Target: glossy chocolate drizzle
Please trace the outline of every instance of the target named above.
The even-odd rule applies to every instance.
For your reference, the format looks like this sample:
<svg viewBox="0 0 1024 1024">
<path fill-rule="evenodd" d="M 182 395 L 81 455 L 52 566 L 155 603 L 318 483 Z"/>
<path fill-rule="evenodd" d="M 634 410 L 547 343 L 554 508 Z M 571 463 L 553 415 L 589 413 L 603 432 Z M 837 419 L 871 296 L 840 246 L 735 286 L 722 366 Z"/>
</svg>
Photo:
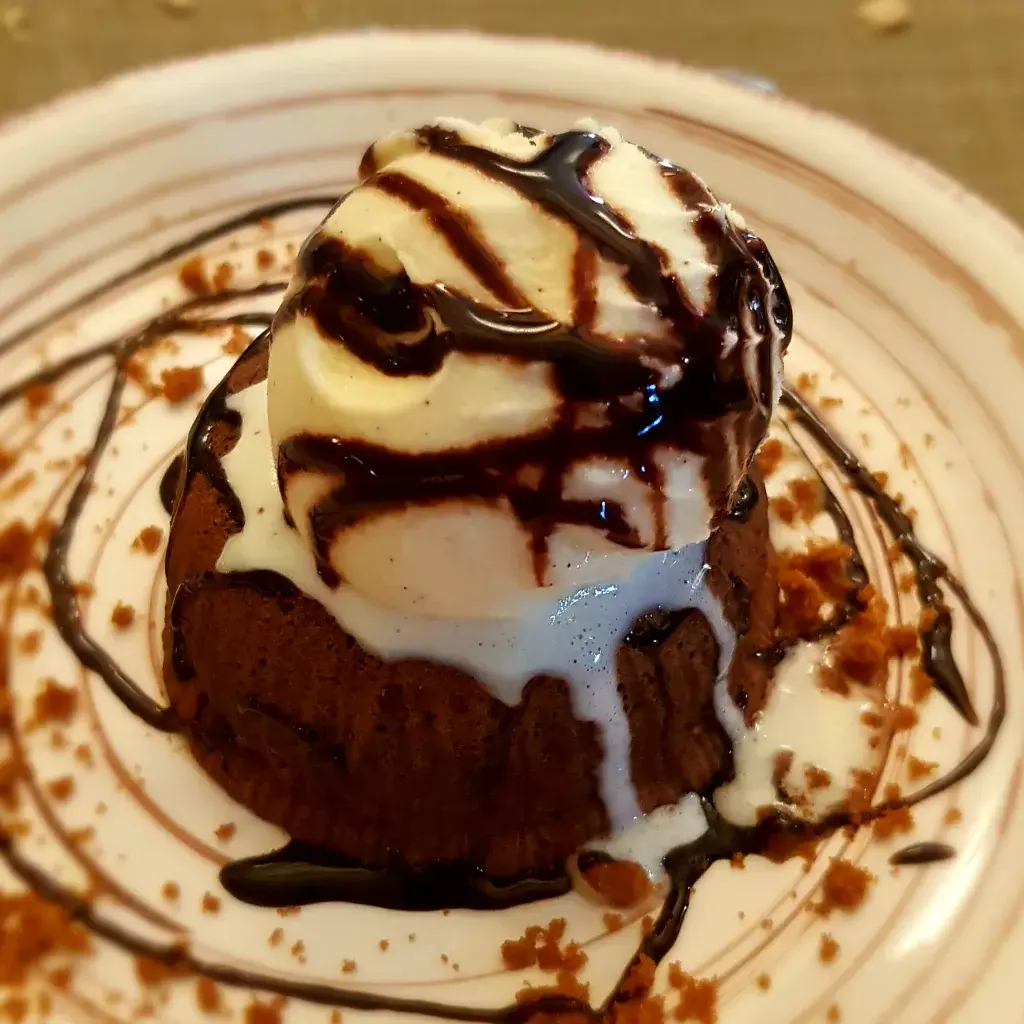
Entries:
<svg viewBox="0 0 1024 1024">
<path fill-rule="evenodd" d="M 261 286 L 245 291 L 226 291 L 215 298 L 188 301 L 158 317 L 131 335 L 95 346 L 42 369 L 0 392 L 0 409 L 17 400 L 27 387 L 55 382 L 67 374 L 100 359 L 112 360 L 113 376 L 94 441 L 82 464 L 82 471 L 72 491 L 63 516 L 51 534 L 42 567 L 51 598 L 53 621 L 62 639 L 84 667 L 96 673 L 132 713 L 159 730 L 173 732 L 181 725 L 175 712 L 152 698 L 89 633 L 82 621 L 77 588 L 69 573 L 68 556 L 79 520 L 93 489 L 97 468 L 116 427 L 131 357 L 172 332 L 204 332 L 221 327 L 266 324 L 265 315 L 245 313 L 227 317 L 195 316 L 199 309 L 280 290 L 280 286 Z M 14 339 L 0 347 L 2 352 L 18 341 Z"/>
<path fill-rule="evenodd" d="M 161 478 L 159 486 L 159 494 L 161 505 L 168 516 L 172 516 L 173 514 L 183 475 L 185 459 L 185 453 L 181 452 L 174 456 Z"/>
<path fill-rule="evenodd" d="M 715 272 L 707 311 L 693 308 L 661 249 L 639 237 L 624 216 L 588 188 L 588 171 L 611 145 L 597 134 L 575 130 L 557 136 L 530 161 L 517 161 L 463 142 L 456 133 L 435 127 L 418 131 L 420 145 L 448 159 L 462 162 L 513 189 L 574 229 L 579 241 L 573 276 L 574 322 L 558 323 L 531 306 L 471 219 L 447 198 L 404 174 L 363 161 L 368 184 L 422 212 L 476 279 L 506 308 L 490 308 L 439 284 L 415 285 L 404 272 L 384 273 L 367 255 L 320 231 L 309 240 L 298 261 L 304 284 L 280 312 L 274 329 L 301 314 L 312 320 L 324 335 L 385 375 L 433 375 L 451 352 L 484 353 L 520 364 L 541 362 L 552 369 L 562 411 L 534 436 L 425 455 L 402 454 L 368 444 L 310 435 L 294 436 L 281 447 L 278 466 L 283 488 L 292 474 L 313 469 L 340 482 L 310 510 L 319 574 L 332 587 L 341 581 L 327 556 L 338 534 L 367 515 L 397 507 L 456 499 L 493 502 L 504 499 L 531 536 L 537 584 L 546 582 L 548 538 L 558 523 L 591 526 L 622 547 L 669 548 L 659 448 L 700 453 L 713 506 L 724 512 L 732 492 L 730 445 L 752 454 L 767 428 L 776 376 L 775 357 L 787 346 L 793 325 L 788 296 L 767 250 L 757 236 L 736 230 L 698 177 L 664 160 L 654 163 L 693 221 Z M 642 541 L 619 505 L 609 501 L 570 501 L 563 497 L 567 472 L 590 459 L 607 458 L 628 466 L 654 495 L 655 536 Z M 663 320 L 663 336 L 608 339 L 592 330 L 598 256 L 621 267 L 632 293 Z M 744 363 L 751 338 L 757 346 L 756 375 Z"/>
<path fill-rule="evenodd" d="M 841 470 L 851 485 L 871 501 L 876 513 L 914 569 L 918 596 L 923 607 L 933 613 L 931 623 L 921 630 L 922 656 L 923 667 L 939 689 L 966 721 L 977 727 L 979 720 L 952 651 L 952 618 L 941 585 L 944 581 L 963 604 L 979 629 L 983 621 L 981 614 L 967 598 L 962 584 L 953 576 L 945 563 L 921 544 L 912 521 L 894 498 L 889 495 L 875 477 L 828 427 L 796 390 L 786 387 L 781 401 Z M 994 652 L 994 645 L 989 634 L 985 641 Z M 829 504 L 832 511 L 837 502 Z"/>
<path fill-rule="evenodd" d="M 911 844 L 895 852 L 889 859 L 889 863 L 893 865 L 910 865 L 917 866 L 941 862 L 954 858 L 957 850 L 947 844 L 931 841 L 924 841 L 917 843 Z"/>
<path fill-rule="evenodd" d="M 699 840 L 670 852 L 664 862 L 672 885 L 655 925 L 636 953 L 660 962 L 672 948 L 682 926 L 694 886 L 713 863 L 741 854 L 770 854 L 788 841 L 820 838 L 936 796 L 970 775 L 989 755 L 1005 717 L 1005 677 L 997 645 L 984 617 L 946 566 L 921 545 L 906 514 L 795 391 L 786 389 L 782 400 L 795 419 L 835 461 L 850 483 L 865 495 L 914 566 L 922 603 L 936 612 L 935 622 L 922 632 L 926 666 L 947 698 L 970 723 L 979 720 L 950 650 L 951 620 L 942 585 L 953 594 L 982 640 L 992 662 L 994 693 L 983 733 L 974 748 L 951 771 L 912 794 L 856 814 L 835 813 L 813 823 L 779 816 L 751 828 L 739 828 L 720 818 L 708 793 L 702 799 L 709 828 Z M 105 413 L 64 516 L 52 538 L 44 567 L 60 635 L 84 666 L 96 672 L 135 715 L 157 728 L 174 729 L 178 724 L 173 712 L 150 698 L 87 633 L 82 624 L 67 567 L 67 555 L 98 464 L 113 431 L 117 407 L 125 384 L 127 358 L 172 330 L 204 330 L 227 324 L 264 325 L 261 313 L 219 318 L 203 314 L 210 306 L 281 288 L 272 284 L 246 293 L 231 293 L 183 304 L 129 336 L 70 357 L 0 392 L 0 408 L 14 402 L 30 383 L 49 383 L 94 360 L 111 358 L 114 373 Z M 605 1018 L 612 1003 L 628 998 L 621 982 L 603 1006 L 594 1007 L 559 996 L 495 1009 L 469 1007 L 394 997 L 332 985 L 293 981 L 206 960 L 177 945 L 169 945 L 134 934 L 33 864 L 10 836 L 0 835 L 0 855 L 17 877 L 101 937 L 133 955 L 143 955 L 171 966 L 182 965 L 221 984 L 259 990 L 316 1004 L 363 1010 L 386 1010 L 437 1018 L 505 1024 L 523 1023 L 539 1013 L 575 1013 L 594 1021 Z M 232 865 L 224 871 L 230 891 L 264 905 L 289 905 L 311 898 L 362 901 L 370 891 L 378 894 L 365 902 L 408 908 L 409 902 L 429 903 L 425 890 L 377 869 L 359 868 L 335 856 L 332 863 L 319 851 L 292 844 L 278 854 Z M 216 389 L 190 435 L 186 462 L 175 460 L 160 484 L 165 507 L 172 506 L 177 476 L 220 471 L 207 458 L 210 422 L 231 417 L 221 389 Z M 284 212 L 327 205 L 327 200 L 309 199 L 256 210 L 168 250 L 138 269 L 137 274 L 192 252 L 211 239 Z M 515 899 L 540 898 L 560 892 L 560 878 L 499 882 L 476 879 L 476 894 L 517 894 Z M 952 854 L 944 844 L 921 843 L 894 854 L 895 863 L 927 863 Z M 241 575 L 204 581 L 216 585 L 272 586 L 283 581 Z M 750 497 L 741 487 L 730 513 L 742 517 Z M 833 495 L 828 502 L 841 531 L 851 529 Z M 31 337 L 38 326 L 0 344 L 1 352 Z M 125 274 L 114 285 L 130 280 L 134 274 Z M 102 292 L 83 297 L 81 305 Z M 587 152 L 583 139 L 574 144 Z M 603 233 L 615 226 L 600 224 Z"/>
<path fill-rule="evenodd" d="M 220 880 L 226 890 L 241 901 L 258 906 L 277 907 L 326 902 L 350 902 L 406 911 L 435 911 L 455 908 L 494 910 L 561 896 L 572 888 L 565 870 L 508 879 L 490 878 L 480 869 L 460 864 L 440 864 L 416 873 L 402 864 L 376 869 L 323 847 L 293 841 L 272 854 L 236 861 L 221 869 Z"/>
</svg>

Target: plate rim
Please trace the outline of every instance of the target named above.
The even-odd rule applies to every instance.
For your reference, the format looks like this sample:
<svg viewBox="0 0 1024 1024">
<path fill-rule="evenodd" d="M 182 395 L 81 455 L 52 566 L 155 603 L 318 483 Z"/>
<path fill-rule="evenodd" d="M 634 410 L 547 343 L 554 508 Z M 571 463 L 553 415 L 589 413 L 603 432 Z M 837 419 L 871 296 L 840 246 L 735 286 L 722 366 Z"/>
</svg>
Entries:
<svg viewBox="0 0 1024 1024">
<path fill-rule="evenodd" d="M 940 251 L 955 265 L 964 269 L 1003 307 L 1024 338 L 1024 293 L 1013 287 L 1024 269 L 1024 231 L 1000 211 L 922 159 L 840 117 L 736 81 L 717 72 L 596 45 L 543 38 L 488 35 L 472 31 L 390 30 L 371 29 L 310 35 L 289 40 L 237 47 L 140 68 L 73 92 L 0 123 L 0 152 L 22 147 L 31 160 L 43 157 L 51 162 L 69 118 L 89 123 L 91 110 L 108 112 L 109 103 L 131 104 L 143 118 L 167 105 L 167 81 L 183 82 L 195 92 L 201 87 L 187 83 L 201 80 L 208 90 L 211 77 L 234 75 L 286 53 L 293 62 L 305 52 L 330 53 L 336 48 L 379 45 L 416 50 L 466 46 L 550 48 L 549 52 L 610 61 L 621 73 L 634 75 L 634 82 L 659 80 L 692 85 L 703 90 L 698 122 L 715 125 L 707 109 L 718 101 L 721 109 L 744 112 L 729 128 L 849 187 L 898 223 L 938 248 L 936 237 L 947 244 Z M 1007 262 L 997 291 L 987 267 L 995 261 Z M 763 135 L 752 128 L 756 119 L 770 114 L 771 130 Z M 916 201 L 906 208 L 890 197 L 911 190 Z M 931 210 L 953 210 L 952 224 L 934 218 Z M 876 162 L 878 175 L 867 178 L 858 172 Z M 1024 933 L 1017 929 L 1006 946 L 1024 942 Z M 839 154 L 862 149 L 851 165 Z M 668 105 L 677 111 L 686 108 L 685 95 Z M 808 134 L 816 130 L 821 144 L 808 147 Z M 891 172 L 894 180 L 885 189 L 877 181 Z M 964 237 L 985 240 L 962 249 Z M 978 989 L 995 985 L 985 973 Z M 17 183 L 4 189 L 7 196 L 20 190 Z"/>
<path fill-rule="evenodd" d="M 234 62 L 259 62 L 276 53 L 301 51 L 356 44 L 419 48 L 472 44 L 498 50 L 518 47 L 543 48 L 577 57 L 590 56 L 613 62 L 623 71 L 672 77 L 703 87 L 727 103 L 745 105 L 771 120 L 772 135 L 787 135 L 786 124 L 793 116 L 812 119 L 829 137 L 812 152 L 802 152 L 799 161 L 844 183 L 854 176 L 861 187 L 883 184 L 837 168 L 833 142 L 842 150 L 867 143 L 904 182 L 928 186 L 928 199 L 943 201 L 983 221 L 982 228 L 993 233 L 1024 266 L 1024 225 L 929 160 L 903 148 L 899 144 L 843 116 L 742 79 L 730 69 L 709 69 L 631 49 L 608 47 L 588 41 L 553 37 L 482 32 L 474 29 L 391 28 L 372 26 L 366 28 L 302 34 L 277 40 L 219 48 L 204 53 L 155 62 L 107 76 L 90 85 L 66 92 L 0 120 L 0 149 L 22 140 L 28 144 L 70 115 L 123 96 L 140 105 L 169 77 L 188 78 L 191 71 L 222 73 Z M 911 217 L 908 225 L 930 238 L 933 234 Z M 899 211 L 887 205 L 887 212 L 905 223 L 908 210 Z M 1024 297 L 1018 304 L 1007 303 L 1024 318 Z M 774 141 L 761 137 L 758 142 L 775 150 Z M 865 198 L 878 198 L 875 188 L 866 188 Z M 861 157 L 857 161 L 860 170 L 871 162 Z M 979 258 L 977 251 L 955 255 Z"/>
</svg>

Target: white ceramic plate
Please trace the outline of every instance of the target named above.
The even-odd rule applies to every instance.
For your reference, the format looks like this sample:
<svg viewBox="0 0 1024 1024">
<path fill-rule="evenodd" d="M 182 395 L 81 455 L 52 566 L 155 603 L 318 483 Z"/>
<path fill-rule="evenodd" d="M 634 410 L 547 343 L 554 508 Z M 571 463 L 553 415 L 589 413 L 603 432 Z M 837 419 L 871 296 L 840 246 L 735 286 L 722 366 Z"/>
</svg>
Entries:
<svg viewBox="0 0 1024 1024">
<path fill-rule="evenodd" d="M 792 293 L 798 323 L 788 373 L 818 373 L 820 395 L 843 399 L 829 414 L 874 469 L 887 471 L 917 511 L 922 536 L 959 572 L 991 623 L 1008 672 L 1011 711 L 994 755 L 967 783 L 916 815 L 915 838 L 941 838 L 959 851 L 956 859 L 925 869 L 888 869 L 892 843 L 834 838 L 805 875 L 797 864 L 717 867 L 700 883 L 674 959 L 698 976 L 719 978 L 719 1022 L 812 1022 L 836 1016 L 858 1023 L 1019 1020 L 1024 1004 L 1018 966 L 1024 956 L 1024 811 L 1020 789 L 1024 538 L 1024 236 L 995 212 L 932 170 L 849 125 L 711 75 L 576 45 L 452 35 L 374 33 L 320 38 L 193 61 L 126 77 L 13 122 L 0 132 L 0 339 L 0 380 L 12 384 L 44 362 L 115 336 L 183 297 L 175 260 L 162 261 L 90 298 L 91 292 L 169 245 L 261 203 L 345 191 L 364 147 L 380 134 L 449 113 L 477 119 L 501 114 L 556 130 L 587 114 L 703 175 L 769 242 Z M 227 800 L 191 763 L 179 742 L 140 726 L 96 679 L 81 672 L 39 609 L 16 602 L 7 569 L 1 571 L 13 742 L 27 768 L 18 811 L 4 813 L 20 856 L 73 888 L 104 880 L 96 911 L 156 945 L 185 940 L 208 962 L 442 1003 L 494 1008 L 505 1004 L 530 977 L 502 970 L 498 947 L 530 925 L 563 915 L 591 958 L 586 977 L 598 999 L 607 992 L 635 947 L 640 921 L 605 936 L 599 913 L 576 896 L 493 914 L 409 915 L 358 907 L 318 906 L 287 917 L 235 903 L 219 889 L 216 871 L 225 858 L 268 850 L 284 837 Z M 129 390 L 124 402 L 138 411 L 115 432 L 71 553 L 72 572 L 96 588 L 81 597 L 86 623 L 125 666 L 157 691 L 163 593 L 159 557 L 130 550 L 132 539 L 147 525 L 167 526 L 155 487 L 195 413 L 195 399 L 176 407 Z M 33 419 L 20 401 L 0 412 L 1 447 L 20 456 L 0 480 L 3 525 L 61 509 L 76 471 L 70 460 L 88 446 L 110 383 L 109 367 L 95 362 L 65 379 Z M 200 1017 L 192 979 L 140 991 L 131 959 L 98 939 L 65 992 L 34 971 L 29 991 L 50 1003 L 52 1020 L 129 1020 L 141 1008 L 170 1023 Z M 308 208 L 216 237 L 203 250 L 213 266 L 229 260 L 241 285 L 275 278 L 322 211 Z M 878 875 L 870 897 L 856 913 L 823 922 L 808 910 L 831 854 L 841 851 Z M 934 699 L 905 745 L 916 755 L 951 764 L 975 735 Z M 33 696 L 47 676 L 79 691 L 79 711 L 65 728 L 32 729 Z M 163 365 L 203 365 L 207 387 L 230 365 L 217 336 L 181 336 Z M 967 632 L 958 650 L 980 711 L 992 704 L 991 675 L 976 637 Z M 293 998 L 282 1010 L 287 1021 L 327 1021 L 331 1009 Z M 259 1024 L 248 989 L 222 989 L 226 1009 Z M 120 633 L 109 622 L 118 600 L 137 610 L 136 625 Z M 825 929 L 841 943 L 838 959 L 824 967 L 816 952 Z M 908 749 L 890 749 L 885 778 L 899 780 Z M 70 799 L 57 800 L 48 784 L 70 774 L 76 782 Z M 883 543 L 867 536 L 868 558 L 884 567 Z M 16 584 L 22 598 L 41 578 L 32 568 Z M 203 912 L 206 892 L 222 900 L 218 913 Z M 39 630 L 40 649 L 29 655 L 23 638 Z M 226 843 L 214 831 L 229 821 L 238 829 Z M 275 267 L 259 267 L 261 249 L 275 253 Z"/>
</svg>

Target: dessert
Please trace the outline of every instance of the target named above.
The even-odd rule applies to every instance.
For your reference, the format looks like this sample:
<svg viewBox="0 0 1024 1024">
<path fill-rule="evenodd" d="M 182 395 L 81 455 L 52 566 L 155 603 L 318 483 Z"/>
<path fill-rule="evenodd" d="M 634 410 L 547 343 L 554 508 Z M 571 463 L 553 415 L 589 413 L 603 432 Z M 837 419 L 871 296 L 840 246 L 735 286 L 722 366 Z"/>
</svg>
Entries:
<svg viewBox="0 0 1024 1024">
<path fill-rule="evenodd" d="M 692 175 L 589 123 L 556 137 L 513 125 L 442 121 L 372 146 L 361 164 L 362 180 L 309 239 L 271 332 L 247 350 L 211 398 L 193 429 L 169 540 L 165 682 L 200 764 L 237 799 L 302 842 L 320 844 L 370 866 L 462 863 L 499 879 L 553 870 L 586 843 L 623 833 L 641 816 L 730 777 L 732 744 L 764 703 L 769 667 L 756 653 L 771 644 L 777 593 L 761 478 L 752 463 L 779 396 L 791 315 L 785 290 L 764 245 Z"/>
<path fill-rule="evenodd" d="M 150 1015 L 172 986 L 193 986 L 204 1013 L 244 992 L 247 1020 L 312 1004 L 481 1021 L 715 1019 L 719 979 L 693 976 L 674 960 L 692 889 L 718 860 L 742 869 L 747 855 L 829 861 L 806 875 L 803 908 L 822 924 L 817 959 L 844 967 L 856 954 L 838 919 L 878 896 L 886 861 L 901 872 L 957 856 L 961 810 L 949 806 L 933 832 L 914 813 L 985 763 L 1006 715 L 1006 679 L 994 635 L 957 576 L 918 539 L 912 513 L 814 411 L 841 407 L 805 373 L 783 385 L 779 364 L 789 325 L 784 291 L 762 246 L 690 178 L 590 125 L 561 138 L 447 122 L 372 150 L 365 174 L 397 177 L 407 222 L 330 219 L 314 236 L 270 336 L 241 340 L 271 326 L 285 255 L 262 250 L 278 218 L 331 207 L 335 199 L 295 198 L 206 229 L 113 281 L 113 292 L 160 269 L 191 293 L 162 296 L 159 316 L 42 351 L 37 369 L 0 392 L 0 407 L 61 439 L 56 451 L 13 436 L 0 470 L 19 468 L 3 494 L 21 510 L 0 532 L 0 578 L 8 611 L 2 726 L 11 744 L 2 768 L 0 860 L 33 894 L 6 900 L 9 982 L 43 972 L 60 991 L 106 977 L 107 960 L 75 973 L 82 957 L 127 954 L 146 995 L 132 1015 Z M 678 307 L 629 332 L 653 277 L 618 286 L 601 261 L 632 266 L 617 234 L 570 281 L 596 281 L 584 331 L 546 291 L 566 246 L 521 226 L 540 214 L 579 215 L 559 190 L 575 180 L 501 148 L 528 145 L 544 154 L 572 144 L 620 152 L 683 188 L 676 218 L 697 196 L 699 237 L 729 234 L 708 262 L 717 295 L 741 301 L 735 338 L 719 302 L 701 320 L 723 329 L 711 388 L 685 386 L 702 361 L 686 351 Z M 443 944 L 442 976 L 481 969 L 494 989 L 459 1006 L 394 993 L 375 983 L 369 961 L 452 925 L 464 930 L 461 950 Z M 205 817 L 192 836 L 204 883 L 193 887 L 178 871 L 183 845 L 167 844 L 168 861 L 110 852 L 116 802 L 137 797 L 147 816 L 162 786 Z M 186 447 L 160 481 L 159 498 L 176 516 L 170 533 L 166 700 L 126 645 L 151 639 L 155 602 L 146 603 L 168 524 L 155 510 L 157 473 L 179 448 L 210 351 L 241 358 L 207 401 Z M 281 852 L 228 864 L 222 885 L 249 903 L 277 904 L 288 928 L 220 896 L 209 863 L 269 846 L 263 826 L 230 811 L 151 729 L 183 733 L 215 779 L 295 837 Z M 445 156 L 497 177 L 528 209 L 485 202 L 460 219 L 448 203 L 423 205 L 401 181 L 433 173 L 412 159 Z M 455 284 L 432 279 L 438 235 L 464 260 L 480 234 L 521 254 L 512 282 L 531 304 L 501 306 L 488 260 Z M 124 529 L 118 546 L 132 575 L 81 576 L 117 481 L 150 506 Z M 553 899 L 481 952 L 479 915 L 403 915 L 401 911 L 498 907 L 563 893 L 571 876 L 608 905 Z M 182 410 L 164 449 L 124 462 L 147 403 Z M 104 400 L 83 450 L 60 417 L 77 406 L 84 369 Z M 254 945 L 289 953 L 294 974 L 242 959 L 235 912 L 264 925 Z M 98 706 L 133 753 L 171 772 L 138 780 L 119 769 Z M 554 393 L 557 416 L 535 449 L 514 434 Z M 258 239 L 257 276 L 219 259 L 240 236 Z M 471 416 L 444 369 L 477 361 Z M 986 656 L 965 685 L 953 654 L 953 632 Z M 874 865 L 818 842 L 860 830 Z M 604 929 L 624 942 L 620 972 L 590 947 Z M 39 677 L 43 658 L 55 647 L 79 676 Z M 299 919 L 299 902 L 377 903 L 389 912 L 339 906 Z M 108 804 L 82 805 L 101 772 L 115 780 Z M 704 272 L 682 259 L 680 293 L 693 300 Z M 155 938 L 154 923 L 193 910 L 193 925 Z M 379 807 L 330 773 L 357 768 Z M 89 869 L 84 888 L 50 858 L 62 852 Z M 484 788 L 471 750 L 497 737 Z M 67 310 L 3 343 L 11 349 L 47 333 Z M 856 732 L 869 740 L 859 761 L 835 753 Z M 159 905 L 135 922 L 139 892 L 151 882 Z M 449 386 L 440 419 L 422 415 L 438 384 Z M 739 926 L 749 937 L 785 925 L 777 916 Z M 364 364 L 386 381 L 345 391 Z M 638 263 L 665 223 L 645 220 Z M 639 377 L 659 406 L 630 401 Z M 362 819 L 335 823 L 350 794 Z M 239 941 L 227 955 L 214 952 L 218 932 Z M 770 441 L 752 458 L 775 405 Z M 601 352 L 590 376 L 569 372 Z M 457 537 L 444 514 L 461 502 Z M 373 255 L 352 263 L 352 239 Z M 485 388 L 487 360 L 502 386 Z M 728 392 L 726 414 L 708 398 Z M 595 453 L 615 467 L 596 474 Z M 160 355 L 188 364 L 159 369 Z M 363 935 L 366 919 L 390 924 Z M 745 349 L 740 339 L 779 342 Z"/>
</svg>

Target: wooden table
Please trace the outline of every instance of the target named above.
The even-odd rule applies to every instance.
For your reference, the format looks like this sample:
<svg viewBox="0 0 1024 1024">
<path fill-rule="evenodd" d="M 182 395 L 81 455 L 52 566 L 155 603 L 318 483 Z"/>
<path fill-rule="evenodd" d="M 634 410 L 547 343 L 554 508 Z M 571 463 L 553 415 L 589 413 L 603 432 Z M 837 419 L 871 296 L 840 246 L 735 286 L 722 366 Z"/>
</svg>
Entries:
<svg viewBox="0 0 1024 1024">
<path fill-rule="evenodd" d="M 192 13 L 170 14 L 171 0 L 0 0 L 7 24 L 17 20 L 10 10 L 21 7 L 26 28 L 0 30 L 0 115 L 7 115 L 128 68 L 204 51 L 311 31 L 368 25 L 453 27 L 470 26 L 489 31 L 577 37 L 711 67 L 740 69 L 770 79 L 789 95 L 858 121 L 937 164 L 1023 222 L 1024 218 L 1024 0 L 915 0 L 912 26 L 901 34 L 879 35 L 857 17 L 857 0 L 494 0 L 376 0 L 372 5 L 351 0 L 194 0 Z"/>
</svg>

